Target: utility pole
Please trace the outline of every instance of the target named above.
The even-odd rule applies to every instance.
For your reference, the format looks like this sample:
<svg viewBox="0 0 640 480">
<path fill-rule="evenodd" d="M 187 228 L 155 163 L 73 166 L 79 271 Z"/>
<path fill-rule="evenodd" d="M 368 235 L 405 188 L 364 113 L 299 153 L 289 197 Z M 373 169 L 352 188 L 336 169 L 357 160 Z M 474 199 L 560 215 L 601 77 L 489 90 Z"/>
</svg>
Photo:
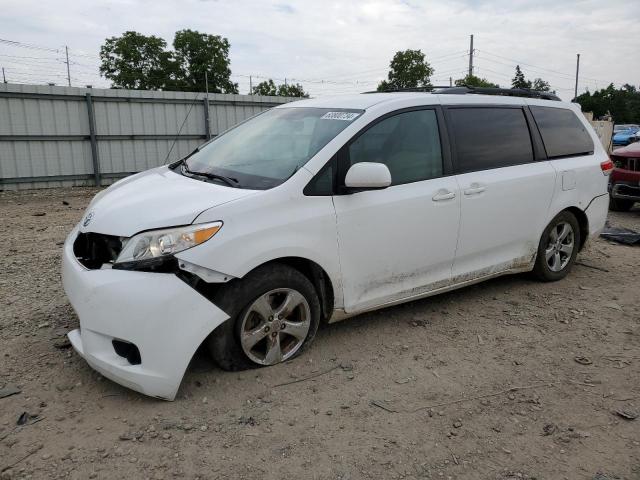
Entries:
<svg viewBox="0 0 640 480">
<path fill-rule="evenodd" d="M 574 97 L 573 101 L 575 102 L 577 98 L 578 94 L 578 86 L 579 70 L 580 54 L 577 54 L 576 73 L 575 84 Z"/>
<path fill-rule="evenodd" d="M 449 82 L 449 86 L 452 87 L 453 85 L 452 78 L 450 75 Z"/>
<path fill-rule="evenodd" d="M 253 95 L 252 77 L 250 74 L 249 79 L 249 88 L 250 86 L 249 93 L 251 95 Z"/>
<path fill-rule="evenodd" d="M 474 48 L 473 46 L 474 34 L 470 35 L 470 41 L 469 60 L 469 64 L 468 75 L 471 76 L 473 75 L 473 62 Z"/>
<path fill-rule="evenodd" d="M 4 67 L 2 67 L 3 83 L 7 83 L 6 77 L 5 75 L 5 71 Z"/>
<path fill-rule="evenodd" d="M 66 59 L 67 73 L 68 86 L 70 87 L 71 86 L 70 71 L 69 63 L 68 46 L 65 46 Z"/>
</svg>

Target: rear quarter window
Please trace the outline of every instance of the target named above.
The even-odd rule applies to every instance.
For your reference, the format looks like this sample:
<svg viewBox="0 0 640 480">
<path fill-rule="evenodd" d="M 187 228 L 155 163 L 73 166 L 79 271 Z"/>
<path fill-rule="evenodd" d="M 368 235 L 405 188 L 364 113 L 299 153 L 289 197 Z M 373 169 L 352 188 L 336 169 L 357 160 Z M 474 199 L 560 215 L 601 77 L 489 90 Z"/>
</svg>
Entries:
<svg viewBox="0 0 640 480">
<path fill-rule="evenodd" d="M 532 106 L 530 108 L 541 135 L 547 154 L 548 158 L 557 158 L 592 154 L 594 150 L 594 145 L 589 133 L 583 124 L 572 110 L 564 108 Z"/>
</svg>

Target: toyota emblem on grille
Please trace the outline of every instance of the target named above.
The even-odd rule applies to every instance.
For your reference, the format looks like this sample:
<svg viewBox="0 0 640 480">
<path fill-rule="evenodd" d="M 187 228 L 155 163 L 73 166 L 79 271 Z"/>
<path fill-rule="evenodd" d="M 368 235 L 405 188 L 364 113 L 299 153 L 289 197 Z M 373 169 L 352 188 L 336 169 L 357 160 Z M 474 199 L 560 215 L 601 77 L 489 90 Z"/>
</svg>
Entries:
<svg viewBox="0 0 640 480">
<path fill-rule="evenodd" d="M 91 213 L 88 213 L 83 222 L 83 226 L 85 227 L 88 226 L 92 219 L 94 214 L 92 213 L 94 212 L 89 212 Z"/>
</svg>

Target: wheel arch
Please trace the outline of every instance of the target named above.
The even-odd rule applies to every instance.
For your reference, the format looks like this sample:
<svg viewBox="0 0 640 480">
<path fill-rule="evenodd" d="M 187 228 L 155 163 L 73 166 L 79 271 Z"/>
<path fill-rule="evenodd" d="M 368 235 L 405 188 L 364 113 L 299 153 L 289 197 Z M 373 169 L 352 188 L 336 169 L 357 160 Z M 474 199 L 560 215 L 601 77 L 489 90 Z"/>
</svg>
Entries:
<svg viewBox="0 0 640 480">
<path fill-rule="evenodd" d="M 577 219 L 580 231 L 580 239 L 579 252 L 583 249 L 589 235 L 589 225 L 588 218 L 585 212 L 579 208 L 574 206 L 566 208 L 561 211 L 567 211 L 573 214 Z"/>
<path fill-rule="evenodd" d="M 307 258 L 296 256 L 283 257 L 275 258 L 256 266 L 247 274 L 256 269 L 271 264 L 281 264 L 286 265 L 302 273 L 313 285 L 319 298 L 322 311 L 320 319 L 324 322 L 328 321 L 333 311 L 336 298 L 334 283 L 324 268 L 314 261 Z"/>
</svg>

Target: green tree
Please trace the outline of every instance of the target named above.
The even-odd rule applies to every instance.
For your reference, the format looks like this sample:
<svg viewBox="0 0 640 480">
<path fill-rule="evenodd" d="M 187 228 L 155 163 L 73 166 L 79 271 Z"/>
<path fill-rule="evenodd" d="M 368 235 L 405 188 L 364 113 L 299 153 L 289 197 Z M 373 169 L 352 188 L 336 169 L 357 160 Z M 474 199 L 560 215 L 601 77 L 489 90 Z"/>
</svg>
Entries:
<svg viewBox="0 0 640 480">
<path fill-rule="evenodd" d="M 101 66 L 100 71 L 103 76 L 111 81 L 114 88 L 128 88 L 135 89 L 205 91 L 205 73 L 208 78 L 209 91 L 216 93 L 238 93 L 238 86 L 229 79 L 231 74 L 229 55 L 230 44 L 227 39 L 219 36 L 206 34 L 191 30 L 176 31 L 173 44 L 175 51 L 166 50 L 167 44 L 163 39 L 155 36 L 146 36 L 134 31 L 128 31 L 119 37 L 107 38 L 100 51 Z"/>
<path fill-rule="evenodd" d="M 531 81 L 526 80 L 525 77 L 520 68 L 517 64 L 515 72 L 515 76 L 512 80 L 512 88 L 523 89 L 531 89 L 532 86 Z"/>
<path fill-rule="evenodd" d="M 277 87 L 272 79 L 258 83 L 254 88 L 253 86 L 252 93 L 255 95 L 272 96 L 276 96 L 278 93 Z"/>
<path fill-rule="evenodd" d="M 499 85 L 493 83 L 489 81 L 485 78 L 481 78 L 474 75 L 469 75 L 468 75 L 461 79 L 456 80 L 455 83 L 456 86 L 469 86 L 478 87 L 499 88 Z"/>
<path fill-rule="evenodd" d="M 146 36 L 134 31 L 127 31 L 122 36 L 107 38 L 100 50 L 100 56 L 101 64 L 99 69 L 101 74 L 112 82 L 113 88 L 146 89 L 156 90 L 164 88 L 175 79 L 175 64 L 171 52 L 165 51 L 166 43 L 162 38 L 154 36 Z"/>
<path fill-rule="evenodd" d="M 175 51 L 174 55 L 180 72 L 179 81 L 175 84 L 176 89 L 191 91 L 205 91 L 205 72 L 208 77 L 208 87 L 210 92 L 219 93 L 238 93 L 238 85 L 230 80 L 231 73 L 229 55 L 230 42 L 225 38 L 217 35 L 211 35 L 188 29 L 175 32 L 173 46 Z"/>
<path fill-rule="evenodd" d="M 305 98 L 309 97 L 309 93 L 305 92 L 301 84 L 282 84 L 278 87 L 277 96 L 296 97 L 300 97 Z"/>
<path fill-rule="evenodd" d="M 615 123 L 640 123 L 640 93 L 635 86 L 626 84 L 617 90 L 612 83 L 605 88 L 597 91 L 593 93 L 587 92 L 578 96 L 576 100 L 581 106 L 583 111 L 592 111 L 595 119 L 611 113 Z"/>
<path fill-rule="evenodd" d="M 425 59 L 425 55 L 419 50 L 413 50 L 409 49 L 404 51 L 397 51 L 389 65 L 388 79 L 381 81 L 376 90 L 383 91 L 394 90 L 406 88 L 426 87 L 431 86 L 430 78 L 434 70 Z"/>
<path fill-rule="evenodd" d="M 541 78 L 535 78 L 534 80 L 531 88 L 536 91 L 540 91 L 547 92 L 551 91 L 551 88 L 549 83 Z"/>
<path fill-rule="evenodd" d="M 269 80 L 261 82 L 252 89 L 252 93 L 255 95 L 276 96 L 299 97 L 309 97 L 308 93 L 304 91 L 302 85 L 298 84 L 281 84 L 277 86 L 273 80 L 269 78 Z"/>
</svg>

